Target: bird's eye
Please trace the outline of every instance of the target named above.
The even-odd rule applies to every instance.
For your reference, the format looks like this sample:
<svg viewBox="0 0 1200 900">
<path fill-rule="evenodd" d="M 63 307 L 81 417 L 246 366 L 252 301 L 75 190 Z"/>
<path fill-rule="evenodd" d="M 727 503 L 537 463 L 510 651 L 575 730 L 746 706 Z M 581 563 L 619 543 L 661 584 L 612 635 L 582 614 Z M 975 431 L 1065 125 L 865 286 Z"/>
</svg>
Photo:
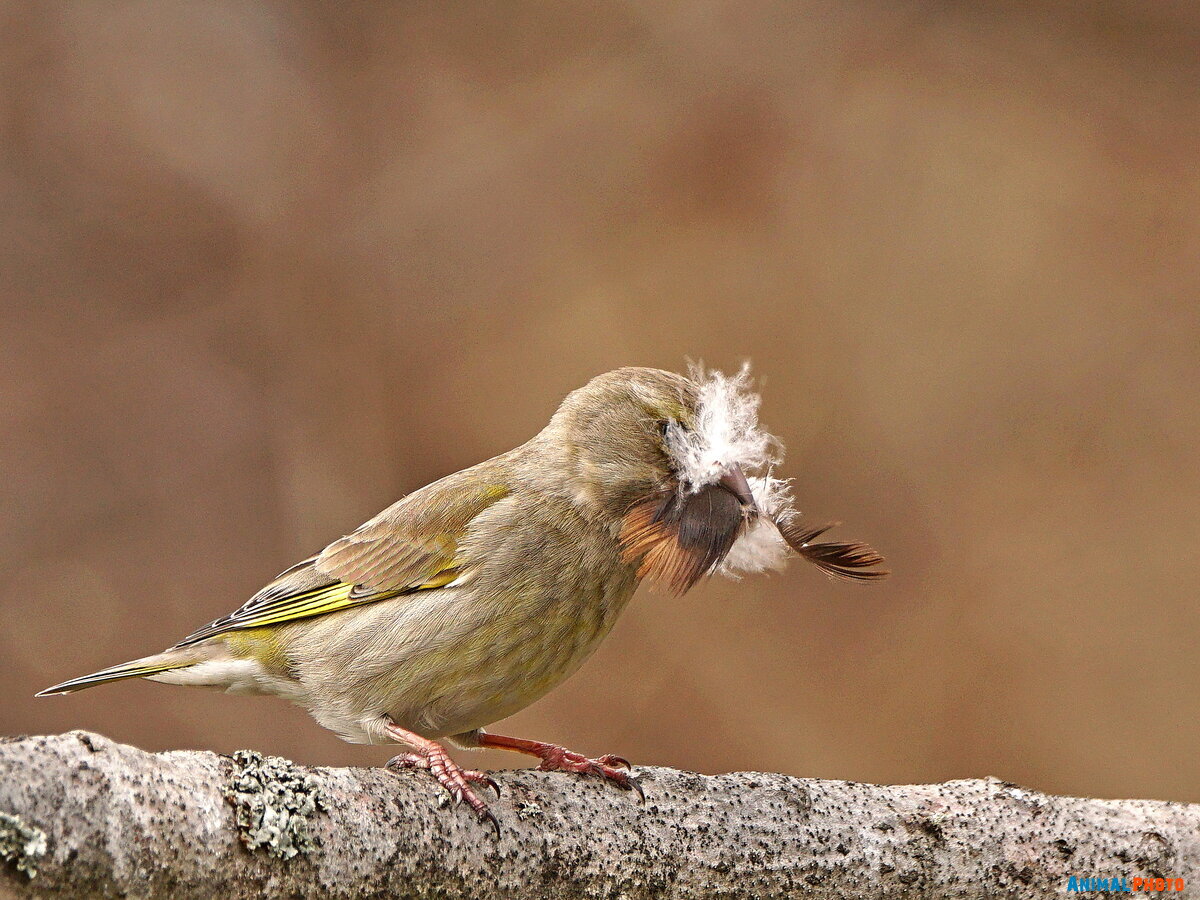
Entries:
<svg viewBox="0 0 1200 900">
<path fill-rule="evenodd" d="M 668 419 L 658 420 L 657 426 L 661 437 L 665 440 L 672 425 L 675 424 L 673 420 Z"/>
</svg>

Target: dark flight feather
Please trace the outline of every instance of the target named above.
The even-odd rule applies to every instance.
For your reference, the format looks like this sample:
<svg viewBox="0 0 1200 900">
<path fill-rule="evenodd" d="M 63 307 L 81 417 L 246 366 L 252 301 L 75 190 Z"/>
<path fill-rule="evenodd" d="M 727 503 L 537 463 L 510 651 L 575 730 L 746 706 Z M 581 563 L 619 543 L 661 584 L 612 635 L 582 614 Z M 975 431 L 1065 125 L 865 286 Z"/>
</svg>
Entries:
<svg viewBox="0 0 1200 900">
<path fill-rule="evenodd" d="M 625 515 L 620 539 L 624 547 L 625 558 L 633 563 L 640 560 L 639 577 L 649 576 L 663 582 L 671 590 L 681 594 L 693 587 L 701 578 L 712 573 L 729 552 L 741 532 L 745 519 L 741 503 L 730 491 L 720 485 L 708 485 L 697 492 L 685 494 L 673 491 L 658 495 L 636 505 Z"/>
<path fill-rule="evenodd" d="M 781 534 L 793 550 L 831 576 L 856 581 L 873 581 L 889 574 L 886 570 L 870 569 L 882 563 L 885 559 L 869 545 L 859 542 L 829 542 L 813 543 L 816 539 L 833 527 L 836 522 L 814 527 L 803 527 L 796 521 L 789 519 L 776 523 Z"/>
</svg>

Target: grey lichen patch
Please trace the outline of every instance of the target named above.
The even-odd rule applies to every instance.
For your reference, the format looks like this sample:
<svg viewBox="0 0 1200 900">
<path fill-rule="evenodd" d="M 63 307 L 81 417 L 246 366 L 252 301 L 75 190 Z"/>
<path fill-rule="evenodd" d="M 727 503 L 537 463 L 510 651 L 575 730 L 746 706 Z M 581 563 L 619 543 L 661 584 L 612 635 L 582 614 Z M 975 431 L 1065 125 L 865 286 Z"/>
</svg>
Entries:
<svg viewBox="0 0 1200 900">
<path fill-rule="evenodd" d="M 518 800 L 514 804 L 518 817 L 522 820 L 534 819 L 543 815 L 543 810 L 541 805 L 535 802 L 527 800 Z"/>
<path fill-rule="evenodd" d="M 317 777 L 304 772 L 287 760 L 276 757 L 265 757 L 256 751 L 242 750 L 232 754 L 236 769 L 223 795 L 234 805 L 239 838 L 246 847 L 252 850 L 261 848 L 281 859 L 289 859 L 312 850 L 316 846 L 311 834 L 309 820 L 316 813 L 327 808 L 326 798 Z"/>
<path fill-rule="evenodd" d="M 0 854 L 6 861 L 15 865 L 16 869 L 31 879 L 37 874 L 37 860 L 47 852 L 47 837 L 44 831 L 36 826 L 28 825 L 18 816 L 0 812 Z"/>
</svg>

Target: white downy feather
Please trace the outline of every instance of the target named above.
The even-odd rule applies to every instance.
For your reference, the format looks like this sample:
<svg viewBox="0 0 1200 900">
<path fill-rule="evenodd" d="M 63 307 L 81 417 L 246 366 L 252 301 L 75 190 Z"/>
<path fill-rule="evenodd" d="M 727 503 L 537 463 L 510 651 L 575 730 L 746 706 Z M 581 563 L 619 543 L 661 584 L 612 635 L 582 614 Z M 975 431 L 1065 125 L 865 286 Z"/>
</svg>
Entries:
<svg viewBox="0 0 1200 900">
<path fill-rule="evenodd" d="M 667 444 L 684 483 L 693 492 L 718 481 L 732 466 L 739 465 L 747 473 L 781 462 L 783 447 L 776 438 L 758 427 L 757 419 L 761 398 L 754 390 L 746 363 L 735 376 L 729 377 L 718 371 L 706 372 L 701 368 L 694 368 L 689 376 L 700 386 L 696 420 L 691 430 L 676 424 L 668 429 Z"/>
<path fill-rule="evenodd" d="M 794 514 L 791 508 L 790 482 L 767 475 L 754 476 L 747 479 L 761 514 L 748 524 L 716 571 L 720 574 L 736 579 L 741 575 L 783 569 L 793 551 L 782 537 L 773 519 L 786 518 Z"/>
<path fill-rule="evenodd" d="M 748 525 L 716 571 L 729 577 L 781 569 L 792 552 L 772 520 L 792 516 L 790 482 L 771 476 L 770 467 L 783 461 L 783 446 L 779 440 L 759 427 L 758 414 L 761 398 L 752 388 L 749 365 L 745 364 L 737 374 L 730 377 L 718 371 L 707 372 L 701 367 L 693 368 L 689 375 L 700 387 L 696 421 L 692 430 L 675 424 L 668 429 L 667 444 L 681 476 L 681 488 L 694 492 L 717 481 L 734 466 L 740 466 L 746 475 L 760 515 Z M 764 469 L 765 474 L 751 474 Z"/>
</svg>

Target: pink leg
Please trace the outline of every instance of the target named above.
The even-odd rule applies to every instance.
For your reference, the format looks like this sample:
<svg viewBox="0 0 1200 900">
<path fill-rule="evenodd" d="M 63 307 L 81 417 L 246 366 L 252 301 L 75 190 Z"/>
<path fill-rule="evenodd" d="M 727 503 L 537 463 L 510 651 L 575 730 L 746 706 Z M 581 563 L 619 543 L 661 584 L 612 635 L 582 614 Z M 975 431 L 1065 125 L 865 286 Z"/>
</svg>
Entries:
<svg viewBox="0 0 1200 900">
<path fill-rule="evenodd" d="M 480 731 L 478 735 L 478 745 L 483 747 L 515 751 L 538 757 L 541 761 L 539 769 L 547 771 L 559 770 L 596 775 L 614 782 L 624 789 L 635 790 L 644 801 L 644 794 L 637 780 L 628 773 L 616 767 L 631 768 L 628 761 L 620 757 L 608 754 L 592 759 L 553 744 L 491 734 Z"/>
<path fill-rule="evenodd" d="M 395 756 L 385 764 L 386 769 L 421 768 L 428 770 L 442 786 L 446 788 L 454 798 L 456 803 L 465 801 L 475 812 L 479 818 L 488 820 L 499 836 L 499 823 L 486 804 L 474 791 L 472 784 L 484 784 L 491 787 L 499 797 L 499 788 L 495 781 L 486 773 L 461 768 L 438 743 L 389 723 L 386 728 L 390 736 L 400 742 L 413 747 L 413 751 Z"/>
</svg>

